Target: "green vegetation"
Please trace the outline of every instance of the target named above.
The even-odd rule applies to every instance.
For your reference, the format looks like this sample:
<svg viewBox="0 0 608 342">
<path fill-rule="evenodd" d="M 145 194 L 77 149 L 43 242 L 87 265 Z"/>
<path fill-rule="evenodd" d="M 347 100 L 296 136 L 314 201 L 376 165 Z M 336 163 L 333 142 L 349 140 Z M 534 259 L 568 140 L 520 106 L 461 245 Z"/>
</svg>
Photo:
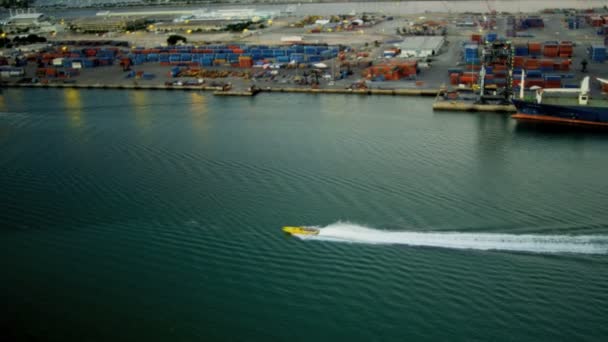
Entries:
<svg viewBox="0 0 608 342">
<path fill-rule="evenodd" d="M 10 39 L 5 37 L 4 38 L 0 38 L 0 48 L 10 48 L 12 47 L 12 43 Z"/>
<path fill-rule="evenodd" d="M 181 41 L 186 44 L 187 40 L 185 37 L 178 35 L 170 35 L 167 39 L 167 44 L 170 45 L 175 45 L 180 41 Z"/>
<path fill-rule="evenodd" d="M 230 24 L 226 25 L 226 30 L 232 32 L 240 32 L 247 28 L 250 28 L 248 27 L 254 23 L 251 21 L 246 21 L 248 22 L 243 22 Z"/>
<path fill-rule="evenodd" d="M 30 4 L 34 2 L 33 0 L 0 0 L 0 6 L 4 7 L 5 8 L 29 8 Z"/>
<path fill-rule="evenodd" d="M 48 40 L 44 37 L 39 36 L 34 34 L 30 34 L 26 36 L 15 36 L 12 41 L 14 44 L 19 45 L 24 45 L 36 43 L 44 43 Z"/>
</svg>

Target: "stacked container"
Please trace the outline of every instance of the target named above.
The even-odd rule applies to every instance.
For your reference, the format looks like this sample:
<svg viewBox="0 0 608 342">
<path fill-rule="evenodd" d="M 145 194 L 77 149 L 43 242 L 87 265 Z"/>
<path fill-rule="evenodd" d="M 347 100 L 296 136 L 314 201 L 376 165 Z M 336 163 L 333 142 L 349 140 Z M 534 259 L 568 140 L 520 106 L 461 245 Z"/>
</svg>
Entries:
<svg viewBox="0 0 608 342">
<path fill-rule="evenodd" d="M 543 49 L 543 55 L 546 57 L 558 57 L 559 53 L 559 44 L 556 42 L 545 42 Z"/>
<path fill-rule="evenodd" d="M 480 60 L 478 56 L 478 45 L 474 44 L 468 44 L 464 46 L 464 60 L 465 64 L 472 64 L 476 65 L 480 64 Z"/>
<path fill-rule="evenodd" d="M 525 29 L 526 28 L 540 28 L 544 27 L 544 23 L 542 18 L 540 17 L 532 16 L 534 17 L 530 17 L 523 19 L 521 26 Z"/>
<path fill-rule="evenodd" d="M 592 61 L 597 62 L 603 63 L 605 61 L 606 57 L 606 47 L 603 45 L 592 45 L 589 50 L 590 57 Z"/>
<path fill-rule="evenodd" d="M 591 26 L 596 27 L 601 27 L 604 23 L 604 21 L 602 17 L 598 16 L 591 16 L 593 17 L 589 17 L 588 21 Z"/>
<path fill-rule="evenodd" d="M 567 42 L 563 41 L 564 42 L 560 42 L 559 47 L 559 57 L 566 58 L 572 57 L 573 53 L 573 46 L 571 42 Z"/>
<path fill-rule="evenodd" d="M 557 75 L 545 75 L 544 80 L 545 78 L 545 82 L 544 87 L 547 88 L 561 88 L 561 76 Z"/>
<path fill-rule="evenodd" d="M 515 45 L 515 56 L 527 56 L 529 53 L 528 45 Z"/>
<path fill-rule="evenodd" d="M 576 29 L 580 28 L 580 17 L 570 17 L 568 18 L 567 19 L 567 25 L 569 29 Z"/>
<path fill-rule="evenodd" d="M 465 72 L 460 76 L 459 81 L 459 83 L 468 85 L 477 84 L 479 75 L 475 72 Z"/>
<path fill-rule="evenodd" d="M 248 68 L 253 66 L 253 60 L 251 56 L 240 56 L 239 59 L 239 66 L 243 68 Z"/>
<path fill-rule="evenodd" d="M 488 33 L 486 36 L 486 41 L 488 42 L 492 42 L 496 41 L 498 36 L 497 33 Z"/>
<path fill-rule="evenodd" d="M 529 55 L 534 56 L 540 56 L 541 54 L 541 50 L 542 46 L 541 43 L 535 42 L 530 42 L 529 41 L 528 46 Z"/>
</svg>

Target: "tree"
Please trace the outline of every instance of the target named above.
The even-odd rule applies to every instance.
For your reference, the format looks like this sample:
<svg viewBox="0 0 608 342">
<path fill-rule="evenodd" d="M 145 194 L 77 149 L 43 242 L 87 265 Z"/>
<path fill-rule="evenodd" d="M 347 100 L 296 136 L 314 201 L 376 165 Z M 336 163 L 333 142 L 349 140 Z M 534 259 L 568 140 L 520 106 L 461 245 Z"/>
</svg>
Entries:
<svg viewBox="0 0 608 342">
<path fill-rule="evenodd" d="M 3 37 L 5 38 L 0 38 L 0 48 L 4 48 L 4 47 L 8 48 L 12 47 L 11 40 L 9 38 Z"/>
<path fill-rule="evenodd" d="M 47 38 L 43 37 L 33 34 L 29 34 L 28 36 L 24 37 L 19 36 L 15 36 L 13 39 L 13 43 L 18 44 L 24 44 L 22 45 L 37 43 L 42 43 L 47 42 Z"/>
<path fill-rule="evenodd" d="M 33 0 L 0 0 L 0 5 L 5 8 L 29 8 L 30 4 Z"/>
<path fill-rule="evenodd" d="M 234 23 L 226 25 L 226 29 L 227 31 L 236 32 L 240 32 L 252 25 L 253 23 L 252 21 L 248 21 L 246 22 Z"/>
<path fill-rule="evenodd" d="M 187 40 L 185 37 L 178 35 L 170 35 L 167 39 L 167 44 L 170 45 L 175 45 L 180 41 L 181 41 L 186 44 Z"/>
</svg>

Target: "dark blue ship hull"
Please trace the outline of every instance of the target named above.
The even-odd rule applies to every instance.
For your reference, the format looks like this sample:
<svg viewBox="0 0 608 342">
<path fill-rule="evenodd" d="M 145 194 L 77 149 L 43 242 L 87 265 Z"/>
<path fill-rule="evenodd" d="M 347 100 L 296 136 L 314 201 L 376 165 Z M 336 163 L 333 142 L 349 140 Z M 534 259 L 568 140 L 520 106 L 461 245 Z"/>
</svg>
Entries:
<svg viewBox="0 0 608 342">
<path fill-rule="evenodd" d="M 513 115 L 512 118 L 523 120 L 532 120 L 581 124 L 600 125 L 608 125 L 608 107 L 597 107 L 578 105 L 567 106 L 563 105 L 539 104 L 535 102 L 531 102 L 514 99 L 512 101 L 517 109 L 517 114 Z"/>
</svg>

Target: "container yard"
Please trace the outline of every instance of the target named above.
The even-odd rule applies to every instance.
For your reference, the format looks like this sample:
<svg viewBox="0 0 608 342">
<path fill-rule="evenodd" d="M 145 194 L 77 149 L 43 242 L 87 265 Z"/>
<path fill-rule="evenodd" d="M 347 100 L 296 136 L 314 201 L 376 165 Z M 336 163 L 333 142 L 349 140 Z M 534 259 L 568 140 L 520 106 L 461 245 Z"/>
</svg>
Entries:
<svg viewBox="0 0 608 342">
<path fill-rule="evenodd" d="M 546 10 L 540 13 L 497 13 L 489 8 L 486 12 L 461 14 L 437 12 L 430 18 L 417 15 L 388 16 L 383 13 L 345 13 L 341 15 L 296 15 L 288 11 L 277 11 L 263 17 L 242 17 L 232 20 L 225 15 L 216 18 L 210 12 L 202 19 L 176 12 L 143 12 L 127 16 L 97 15 L 93 18 L 60 19 L 51 17 L 50 21 L 64 29 L 46 33 L 34 33 L 48 40 L 38 48 L 28 52 L 27 44 L 11 44 L 15 37 L 8 36 L 0 62 L 6 66 L 1 79 L 3 86 L 46 86 L 127 88 L 140 89 L 198 89 L 248 94 L 250 88 L 263 91 L 340 92 L 361 94 L 438 95 L 435 108 L 473 110 L 481 105 L 508 105 L 508 98 L 519 91 L 522 75 L 526 78 L 524 90 L 576 87 L 585 74 L 607 79 L 608 69 L 605 65 L 608 36 L 608 11 L 603 9 L 567 10 Z M 188 29 L 191 20 L 200 25 L 214 25 L 218 30 Z M 592 81 L 595 96 L 605 96 L 599 82 Z M 178 36 L 178 41 L 168 42 L 170 36 Z M 253 11 L 238 11 L 247 14 Z"/>
</svg>

